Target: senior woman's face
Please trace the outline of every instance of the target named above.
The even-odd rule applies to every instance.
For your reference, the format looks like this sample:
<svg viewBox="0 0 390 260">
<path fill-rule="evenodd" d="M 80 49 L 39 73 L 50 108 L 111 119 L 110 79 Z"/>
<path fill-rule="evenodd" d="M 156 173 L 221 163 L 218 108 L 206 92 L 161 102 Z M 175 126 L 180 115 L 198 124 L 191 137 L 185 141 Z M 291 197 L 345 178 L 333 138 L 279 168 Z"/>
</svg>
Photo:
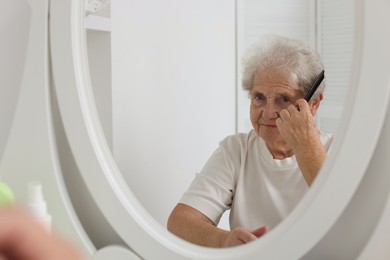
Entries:
<svg viewBox="0 0 390 260">
<path fill-rule="evenodd" d="M 273 142 L 281 138 L 275 122 L 278 117 L 281 110 L 287 108 L 290 104 L 295 104 L 296 100 L 304 97 L 303 92 L 292 85 L 292 84 L 286 76 L 274 71 L 257 73 L 253 80 L 253 87 L 251 93 L 250 117 L 252 125 L 259 136 L 263 138 L 267 142 Z"/>
</svg>

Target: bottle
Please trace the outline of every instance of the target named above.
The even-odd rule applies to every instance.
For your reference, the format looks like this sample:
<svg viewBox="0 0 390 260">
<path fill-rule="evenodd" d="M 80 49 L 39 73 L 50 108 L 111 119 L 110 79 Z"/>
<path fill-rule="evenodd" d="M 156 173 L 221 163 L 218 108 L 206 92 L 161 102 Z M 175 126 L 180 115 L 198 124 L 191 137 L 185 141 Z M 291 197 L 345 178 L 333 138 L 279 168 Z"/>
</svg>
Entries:
<svg viewBox="0 0 390 260">
<path fill-rule="evenodd" d="M 9 186 L 3 182 L 0 181 L 0 207 L 13 205 L 15 202 L 15 198 L 13 193 Z"/>
<path fill-rule="evenodd" d="M 50 232 L 51 230 L 51 226 L 52 218 L 50 214 L 48 214 L 47 209 L 47 204 L 43 196 L 42 187 L 42 185 L 38 182 L 33 182 L 28 184 L 28 199 L 27 206 L 28 210 L 36 220 L 36 221 L 40 223 Z"/>
</svg>

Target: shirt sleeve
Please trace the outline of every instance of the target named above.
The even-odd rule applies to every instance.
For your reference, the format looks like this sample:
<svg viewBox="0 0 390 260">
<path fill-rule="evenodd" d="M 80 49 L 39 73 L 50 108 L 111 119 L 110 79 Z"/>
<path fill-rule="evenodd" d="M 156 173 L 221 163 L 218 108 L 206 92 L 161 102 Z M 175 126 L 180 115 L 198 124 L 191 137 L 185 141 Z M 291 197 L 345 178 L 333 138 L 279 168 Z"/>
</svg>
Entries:
<svg viewBox="0 0 390 260">
<path fill-rule="evenodd" d="M 231 150 L 222 141 L 219 147 L 212 155 L 209 159 L 200 173 L 198 173 L 187 191 L 183 195 L 180 202 L 196 209 L 206 216 L 216 225 L 218 224 L 223 213 L 231 207 L 235 186 L 234 167 L 232 167 L 232 160 L 229 159 Z"/>
</svg>

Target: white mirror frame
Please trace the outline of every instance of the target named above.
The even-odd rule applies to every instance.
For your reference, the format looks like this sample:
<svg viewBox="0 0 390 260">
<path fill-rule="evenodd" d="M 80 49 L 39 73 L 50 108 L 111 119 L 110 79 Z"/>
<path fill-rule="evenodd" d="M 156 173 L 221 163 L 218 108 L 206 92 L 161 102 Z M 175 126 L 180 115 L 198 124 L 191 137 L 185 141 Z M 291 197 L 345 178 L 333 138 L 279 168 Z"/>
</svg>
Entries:
<svg viewBox="0 0 390 260">
<path fill-rule="evenodd" d="M 231 248 L 222 250 L 205 248 L 190 244 L 172 235 L 149 215 L 129 189 L 122 177 L 106 143 L 95 108 L 88 68 L 84 22 L 85 12 L 82 0 L 52 0 L 50 8 L 50 37 L 52 64 L 54 83 L 64 127 L 76 162 L 89 191 L 113 229 L 136 254 L 146 259 L 259 259 L 259 255 L 265 259 L 299 259 L 309 254 L 318 254 L 315 248 L 328 245 L 327 237 L 332 235 L 336 226 L 342 234 L 343 226 L 337 225 L 338 221 L 347 218 L 360 189 L 365 186 L 362 180 L 369 178 L 375 168 L 370 162 L 376 161 L 382 168 L 388 165 L 385 159 L 375 152 L 378 148 L 378 139 L 389 142 L 389 133 L 382 129 L 384 122 L 389 126 L 389 118 L 385 119 L 389 101 L 390 49 L 390 17 L 387 12 L 390 8 L 390 1 L 380 0 L 357 0 L 357 17 L 355 61 L 350 85 L 349 98 L 343 117 L 343 122 L 337 135 L 332 153 L 322 169 L 320 174 L 307 195 L 288 217 L 270 233 L 257 241 L 242 247 Z M 351 255 L 362 248 L 359 240 L 355 242 L 355 247 L 345 254 Z M 386 184 L 383 188 L 384 195 L 390 189 Z M 368 239 L 371 233 L 366 233 L 361 240 Z M 360 205 L 363 214 L 367 204 Z M 390 149 L 382 147 L 382 152 Z M 377 215 L 370 218 L 378 220 Z"/>
</svg>

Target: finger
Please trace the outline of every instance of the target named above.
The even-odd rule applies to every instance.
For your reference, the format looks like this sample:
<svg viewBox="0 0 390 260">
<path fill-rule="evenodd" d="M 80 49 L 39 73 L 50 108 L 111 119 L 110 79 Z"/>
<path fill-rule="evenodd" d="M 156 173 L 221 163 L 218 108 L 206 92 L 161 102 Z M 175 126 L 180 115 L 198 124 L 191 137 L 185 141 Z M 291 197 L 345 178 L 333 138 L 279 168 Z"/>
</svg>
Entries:
<svg viewBox="0 0 390 260">
<path fill-rule="evenodd" d="M 266 226 L 262 226 L 264 227 L 261 227 L 251 232 L 254 235 L 258 238 L 262 236 L 268 232 L 268 228 Z"/>
<path fill-rule="evenodd" d="M 290 114 L 291 115 L 292 115 L 300 111 L 299 107 L 294 105 L 289 105 L 287 108 L 287 109 Z"/>
<path fill-rule="evenodd" d="M 282 127 L 283 123 L 282 119 L 281 118 L 277 118 L 275 122 L 278 129 L 281 127 Z"/>
<path fill-rule="evenodd" d="M 289 119 L 290 117 L 290 112 L 286 109 L 284 109 L 280 111 L 279 114 L 280 117 L 283 121 Z"/>
<path fill-rule="evenodd" d="M 309 105 L 307 101 L 303 99 L 298 99 L 296 102 L 296 106 L 297 106 L 299 111 L 309 110 L 307 109 L 309 109 Z"/>
<path fill-rule="evenodd" d="M 241 242 L 246 243 L 256 240 L 257 238 L 256 236 L 248 231 L 244 231 L 246 232 L 239 232 L 237 235 L 237 237 Z"/>
</svg>

